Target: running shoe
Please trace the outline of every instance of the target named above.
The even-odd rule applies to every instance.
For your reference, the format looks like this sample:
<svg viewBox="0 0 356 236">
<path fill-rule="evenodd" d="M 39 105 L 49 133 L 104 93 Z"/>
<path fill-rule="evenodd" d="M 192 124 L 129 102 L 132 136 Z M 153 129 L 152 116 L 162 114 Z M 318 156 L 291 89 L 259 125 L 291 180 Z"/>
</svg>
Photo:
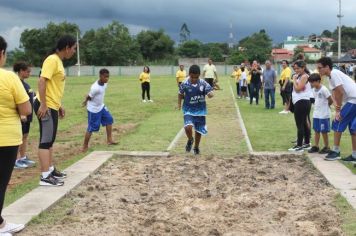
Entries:
<svg viewBox="0 0 356 236">
<path fill-rule="evenodd" d="M 36 162 L 28 158 L 28 156 L 26 156 L 23 158 L 20 159 L 29 166 L 32 166 L 36 164 Z"/>
<path fill-rule="evenodd" d="M 318 153 L 319 151 L 319 147 L 315 146 L 311 147 L 308 151 L 308 153 Z"/>
<path fill-rule="evenodd" d="M 198 148 L 194 148 L 193 150 L 195 155 L 199 155 L 200 153 L 200 149 Z"/>
<path fill-rule="evenodd" d="M 61 181 L 60 181 L 53 176 L 51 175 L 53 174 L 50 174 L 45 178 L 41 176 L 40 179 L 39 185 L 42 186 L 61 186 L 65 183 Z"/>
<path fill-rule="evenodd" d="M 17 169 L 24 169 L 29 167 L 25 162 L 20 159 L 18 160 L 16 160 L 14 168 Z"/>
<path fill-rule="evenodd" d="M 193 138 L 189 140 L 188 140 L 185 149 L 186 147 L 186 152 L 190 152 L 192 148 L 192 146 L 194 142 L 194 138 Z"/>
<path fill-rule="evenodd" d="M 330 148 L 326 147 L 322 148 L 319 152 L 319 154 L 327 154 L 331 151 Z"/>
<path fill-rule="evenodd" d="M 302 146 L 297 146 L 297 145 L 293 147 L 288 149 L 288 151 L 293 152 L 303 152 L 304 150 Z"/>
<path fill-rule="evenodd" d="M 326 155 L 324 159 L 327 161 L 335 161 L 341 159 L 340 152 L 338 152 L 331 150 L 333 151 L 331 151 Z"/>
<path fill-rule="evenodd" d="M 5 222 L 5 226 L 2 228 L 0 228 L 0 235 L 13 235 L 11 234 L 15 233 L 19 232 L 25 228 L 25 225 L 21 224 L 17 224 Z"/>
<path fill-rule="evenodd" d="M 356 162 L 356 158 L 355 158 L 351 155 L 347 157 L 342 159 L 341 160 L 345 162 Z"/>
<path fill-rule="evenodd" d="M 144 103 L 146 103 L 148 101 L 144 99 L 144 100 L 141 101 Z"/>
<path fill-rule="evenodd" d="M 51 173 L 52 176 L 57 179 L 63 179 L 67 177 L 66 173 L 60 171 L 55 168 L 54 169 Z"/>
<path fill-rule="evenodd" d="M 311 149 L 311 145 L 309 144 L 303 144 L 302 146 L 304 150 L 310 150 Z"/>
<path fill-rule="evenodd" d="M 153 101 L 154 100 L 149 100 L 147 101 L 152 103 Z"/>
</svg>

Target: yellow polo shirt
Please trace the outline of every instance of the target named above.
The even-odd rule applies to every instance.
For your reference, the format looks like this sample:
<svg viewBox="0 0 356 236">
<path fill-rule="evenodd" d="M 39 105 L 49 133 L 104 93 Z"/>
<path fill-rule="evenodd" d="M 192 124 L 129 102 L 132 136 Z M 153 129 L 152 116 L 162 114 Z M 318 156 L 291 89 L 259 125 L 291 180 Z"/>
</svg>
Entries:
<svg viewBox="0 0 356 236">
<path fill-rule="evenodd" d="M 65 82 L 65 72 L 62 60 L 61 60 L 57 54 L 52 54 L 46 58 L 43 64 L 40 76 L 46 78 L 46 102 L 48 107 L 58 111 L 61 106 L 61 100 L 63 96 L 64 92 Z M 37 94 L 37 98 L 41 101 L 39 91 Z"/>
<path fill-rule="evenodd" d="M 186 72 L 184 69 L 183 71 L 179 70 L 176 72 L 176 77 L 178 80 L 178 82 L 183 82 L 186 78 Z"/>
<path fill-rule="evenodd" d="M 22 144 L 22 131 L 20 117 L 17 110 L 17 105 L 27 102 L 29 98 L 18 76 L 14 73 L 0 68 L 0 133 L 0 147 L 12 146 L 16 146 Z"/>
<path fill-rule="evenodd" d="M 240 80 L 240 78 L 242 73 L 241 69 L 237 69 L 239 70 L 235 70 L 233 71 L 231 77 L 232 75 L 233 79 L 234 77 L 237 84 Z"/>
<path fill-rule="evenodd" d="M 290 82 L 291 80 L 292 72 L 290 68 L 288 67 L 286 67 L 286 68 L 282 70 L 280 77 L 280 79 L 283 83 L 286 79 L 287 78 L 289 78 Z"/>
<path fill-rule="evenodd" d="M 142 72 L 139 77 L 139 79 L 141 82 L 142 83 L 146 82 L 150 82 L 150 74 L 145 72 Z"/>
</svg>

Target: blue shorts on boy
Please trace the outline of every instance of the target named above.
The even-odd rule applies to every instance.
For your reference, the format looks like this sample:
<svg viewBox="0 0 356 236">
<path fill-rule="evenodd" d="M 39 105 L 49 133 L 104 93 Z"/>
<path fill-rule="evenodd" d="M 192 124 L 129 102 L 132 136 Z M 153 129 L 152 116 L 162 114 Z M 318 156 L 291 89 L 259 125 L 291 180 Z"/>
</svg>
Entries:
<svg viewBox="0 0 356 236">
<path fill-rule="evenodd" d="M 334 120 L 332 126 L 333 130 L 336 132 L 344 132 L 348 126 L 351 135 L 352 134 L 356 134 L 356 104 L 350 103 L 346 103 L 342 108 L 340 114 L 342 119 L 339 121 Z"/>
<path fill-rule="evenodd" d="M 112 116 L 106 107 L 104 107 L 101 111 L 97 113 L 93 113 L 89 111 L 88 112 L 88 126 L 87 131 L 90 132 L 95 132 L 99 131 L 100 127 L 100 125 L 105 126 L 114 124 L 113 123 L 113 118 Z"/>
<path fill-rule="evenodd" d="M 323 119 L 313 118 L 313 128 L 315 132 L 320 133 L 326 133 L 330 132 L 330 120 L 329 118 L 325 119 Z"/>
<path fill-rule="evenodd" d="M 205 135 L 208 133 L 206 123 L 206 117 L 204 116 L 198 116 L 184 115 L 184 126 L 190 126 L 190 125 L 194 127 L 195 131 L 203 135 Z"/>
</svg>

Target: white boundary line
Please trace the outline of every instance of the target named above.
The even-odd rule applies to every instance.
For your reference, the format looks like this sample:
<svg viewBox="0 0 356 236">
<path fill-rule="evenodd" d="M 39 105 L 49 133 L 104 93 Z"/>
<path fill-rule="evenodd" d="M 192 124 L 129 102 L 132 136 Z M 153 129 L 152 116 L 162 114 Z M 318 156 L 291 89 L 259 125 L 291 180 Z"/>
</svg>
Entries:
<svg viewBox="0 0 356 236">
<path fill-rule="evenodd" d="M 170 151 L 174 148 L 181 137 L 183 136 L 184 132 L 184 128 L 182 128 L 177 134 L 166 150 L 166 151 Z"/>
<path fill-rule="evenodd" d="M 248 150 L 251 154 L 253 151 L 253 149 L 249 138 L 248 135 L 247 131 L 242 118 L 238 105 L 236 101 L 236 97 L 235 96 L 231 85 L 231 81 L 229 79 L 229 85 L 232 96 L 233 101 L 236 109 L 237 115 L 242 131 L 243 134 L 247 145 Z"/>
</svg>

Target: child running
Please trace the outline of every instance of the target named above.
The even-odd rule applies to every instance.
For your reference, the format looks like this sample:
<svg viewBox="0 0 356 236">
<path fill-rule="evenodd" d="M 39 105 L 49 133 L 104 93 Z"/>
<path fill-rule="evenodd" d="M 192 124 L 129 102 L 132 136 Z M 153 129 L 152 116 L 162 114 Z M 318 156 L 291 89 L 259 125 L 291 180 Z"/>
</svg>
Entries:
<svg viewBox="0 0 356 236">
<path fill-rule="evenodd" d="M 320 152 L 318 153 L 322 154 L 328 154 L 330 151 L 329 145 L 328 134 L 330 131 L 330 120 L 331 112 L 329 107 L 333 102 L 330 91 L 321 83 L 321 78 L 319 74 L 315 73 L 309 76 L 309 81 L 314 91 L 315 103 L 313 117 L 313 128 L 315 132 L 315 141 L 314 146 L 307 152 L 312 153 Z M 324 143 L 324 147 L 320 151 L 319 149 L 320 132 L 323 138 Z"/>
<path fill-rule="evenodd" d="M 192 65 L 189 70 L 189 75 L 188 79 L 183 82 L 180 87 L 178 97 L 178 109 L 181 109 L 182 105 L 182 101 L 184 98 L 183 106 L 184 122 L 184 126 L 185 130 L 188 140 L 186 146 L 186 152 L 190 152 L 192 148 L 193 144 L 194 143 L 194 153 L 196 155 L 200 154 L 199 143 L 200 145 L 201 135 L 206 135 L 207 133 L 206 119 L 207 111 L 205 97 L 213 98 L 213 88 L 205 81 L 199 78 L 200 76 L 200 67 L 196 65 Z M 193 126 L 195 130 L 195 144 L 194 142 L 193 133 Z"/>
<path fill-rule="evenodd" d="M 106 126 L 107 140 L 107 145 L 117 145 L 117 142 L 113 141 L 112 134 L 112 130 L 113 118 L 107 108 L 104 104 L 104 100 L 105 92 L 109 78 L 109 71 L 106 69 L 101 69 L 99 73 L 99 79 L 92 85 L 89 93 L 86 97 L 82 105 L 87 106 L 88 114 L 88 126 L 83 145 L 82 150 L 84 152 L 88 151 L 89 141 L 93 132 L 97 132 L 100 128 L 100 123 L 102 126 Z"/>
<path fill-rule="evenodd" d="M 31 104 L 31 114 L 27 116 L 23 116 L 19 118 L 21 118 L 22 132 L 23 136 L 22 139 L 22 143 L 19 147 L 19 150 L 16 162 L 15 163 L 15 168 L 18 169 L 26 168 L 35 164 L 34 160 L 30 160 L 26 154 L 27 148 L 28 139 L 28 135 L 30 130 L 30 125 L 32 121 L 33 116 L 32 112 L 33 102 L 33 92 L 29 84 L 25 82 L 25 79 L 29 78 L 31 72 L 31 68 L 30 67 L 27 63 L 23 62 L 18 62 L 14 64 L 13 69 L 18 75 L 30 99 L 29 100 Z"/>
</svg>

